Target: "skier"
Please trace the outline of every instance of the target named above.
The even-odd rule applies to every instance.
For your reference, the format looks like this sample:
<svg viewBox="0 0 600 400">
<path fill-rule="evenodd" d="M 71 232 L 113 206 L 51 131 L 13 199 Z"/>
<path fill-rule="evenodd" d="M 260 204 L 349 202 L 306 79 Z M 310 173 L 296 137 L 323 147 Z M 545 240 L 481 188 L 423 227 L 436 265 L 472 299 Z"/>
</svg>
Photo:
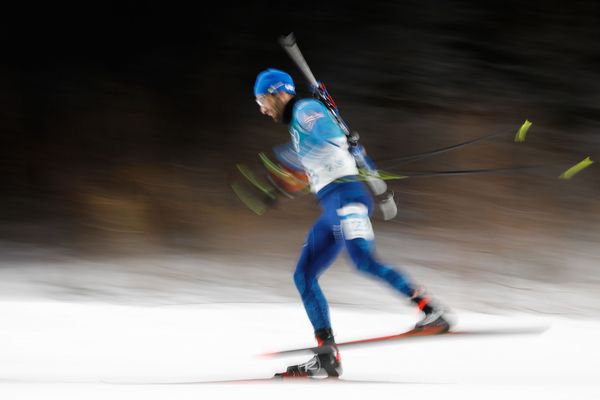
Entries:
<svg viewBox="0 0 600 400">
<path fill-rule="evenodd" d="M 341 360 L 334 338 L 329 316 L 328 304 L 318 283 L 319 276 L 330 266 L 344 246 L 357 269 L 388 282 L 392 287 L 408 298 L 424 313 L 424 318 L 416 324 L 415 329 L 435 329 L 436 333 L 448 332 L 450 326 L 444 310 L 433 302 L 423 289 L 415 285 L 403 274 L 377 260 L 374 254 L 374 235 L 370 219 L 374 202 L 366 186 L 360 179 L 356 159 L 350 151 L 347 134 L 324 104 L 318 100 L 310 98 L 298 99 L 296 95 L 294 82 L 289 74 L 276 69 L 268 69 L 258 74 L 254 88 L 254 93 L 261 113 L 287 125 L 291 136 L 291 154 L 284 154 L 286 147 L 277 154 L 281 170 L 292 172 L 297 178 L 299 169 L 306 174 L 311 192 L 316 194 L 323 212 L 309 231 L 294 273 L 294 281 L 314 330 L 318 346 L 324 350 L 305 363 L 288 367 L 286 371 L 275 376 L 338 377 L 342 372 Z M 289 187 L 297 187 L 300 180 L 295 179 Z"/>
</svg>

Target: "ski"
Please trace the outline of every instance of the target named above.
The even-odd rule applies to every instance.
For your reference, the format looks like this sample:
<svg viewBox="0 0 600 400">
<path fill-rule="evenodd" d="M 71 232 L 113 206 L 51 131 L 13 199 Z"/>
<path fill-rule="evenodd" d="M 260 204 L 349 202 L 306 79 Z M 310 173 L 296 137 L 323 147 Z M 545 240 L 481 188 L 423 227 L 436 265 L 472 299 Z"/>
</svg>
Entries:
<svg viewBox="0 0 600 400">
<path fill-rule="evenodd" d="M 341 349 L 401 341 L 411 341 L 421 339 L 433 339 L 443 337 L 449 338 L 480 337 L 484 337 L 514 335 L 531 335 L 540 334 L 546 331 L 549 327 L 523 327 L 519 328 L 476 329 L 466 330 L 460 330 L 445 332 L 440 332 L 437 328 L 421 329 L 412 329 L 408 331 L 397 334 L 367 338 L 337 343 L 336 346 Z M 325 353 L 330 351 L 326 345 L 322 347 L 306 347 L 266 353 L 261 354 L 262 357 L 274 357 L 285 356 L 300 353 L 309 353 L 316 354 Z"/>
<path fill-rule="evenodd" d="M 183 380 L 179 381 L 101 381 L 105 384 L 116 385 L 151 385 L 155 386 L 172 385 L 234 385 L 238 384 L 242 385 L 263 384 L 355 384 L 391 384 L 414 383 L 409 382 L 386 380 L 374 380 L 354 379 L 339 377 L 316 378 L 306 377 L 288 377 L 284 378 L 278 377 L 269 377 L 265 378 L 249 378 L 213 380 L 191 380 L 187 381 Z"/>
<path fill-rule="evenodd" d="M 340 377 L 314 378 L 310 377 L 273 377 L 269 378 L 252 378 L 248 379 L 226 380 L 187 382 L 187 384 L 256 384 L 262 384 L 266 383 L 273 384 L 304 384 L 308 383 L 313 384 L 393 384 L 406 383 L 406 382 L 386 380 L 370 380 L 352 379 Z M 186 384 L 185 381 L 179 384 Z"/>
</svg>

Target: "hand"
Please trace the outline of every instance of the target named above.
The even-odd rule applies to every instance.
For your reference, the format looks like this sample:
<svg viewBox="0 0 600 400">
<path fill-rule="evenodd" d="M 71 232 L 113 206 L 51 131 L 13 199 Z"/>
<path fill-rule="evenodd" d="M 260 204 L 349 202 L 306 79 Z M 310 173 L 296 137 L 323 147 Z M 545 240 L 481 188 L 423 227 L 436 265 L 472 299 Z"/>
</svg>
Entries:
<svg viewBox="0 0 600 400">
<path fill-rule="evenodd" d="M 360 136 L 358 132 L 354 131 L 352 131 L 347 137 L 348 142 L 352 148 L 358 145 L 358 143 Z"/>
<path fill-rule="evenodd" d="M 303 192 L 308 187 L 309 181 L 308 177 L 304 172 L 296 171 L 279 164 L 274 168 L 268 170 L 268 179 L 276 188 L 288 197 L 292 197 Z"/>
<path fill-rule="evenodd" d="M 383 219 L 387 221 L 393 219 L 397 214 L 397 207 L 394 199 L 394 195 L 393 191 L 389 190 L 382 194 L 383 195 L 376 196 L 376 201 L 379 208 L 382 213 Z"/>
</svg>

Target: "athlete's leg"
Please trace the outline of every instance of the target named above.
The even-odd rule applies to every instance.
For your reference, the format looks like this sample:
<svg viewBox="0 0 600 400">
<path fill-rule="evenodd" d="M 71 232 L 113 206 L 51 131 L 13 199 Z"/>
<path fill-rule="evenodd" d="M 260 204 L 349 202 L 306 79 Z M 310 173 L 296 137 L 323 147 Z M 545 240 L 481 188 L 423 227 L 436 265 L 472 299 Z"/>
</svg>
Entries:
<svg viewBox="0 0 600 400">
<path fill-rule="evenodd" d="M 347 185 L 347 190 L 341 192 L 336 214 L 340 221 L 345 240 L 347 250 L 355 265 L 359 270 L 386 281 L 399 292 L 408 297 L 425 315 L 423 319 L 416 324 L 417 329 L 434 328 L 439 332 L 449 331 L 450 324 L 444 316 L 446 311 L 430 299 L 422 288 L 417 287 L 405 274 L 380 262 L 374 255 L 374 235 L 369 217 L 373 206 L 372 198 L 360 184 Z"/>
<path fill-rule="evenodd" d="M 316 222 L 309 232 L 294 274 L 294 281 L 300 294 L 307 313 L 315 332 L 331 327 L 327 300 L 324 296 L 318 283 L 319 276 L 328 268 L 338 255 L 343 246 L 343 240 L 339 231 L 332 226 L 329 218 L 325 214 Z"/>
<path fill-rule="evenodd" d="M 398 291 L 408 297 L 412 297 L 415 293 L 415 288 L 407 276 L 392 268 L 383 264 L 375 258 L 374 249 L 374 235 L 369 217 L 369 210 L 367 206 L 361 202 L 353 202 L 345 205 L 337 210 L 345 240 L 345 246 L 353 262 L 357 269 L 381 279 L 387 282 Z"/>
<path fill-rule="evenodd" d="M 324 213 L 314 225 L 309 232 L 294 274 L 294 281 L 299 291 L 308 316 L 314 329 L 315 337 L 319 346 L 323 348 L 323 352 L 317 354 L 305 363 L 289 366 L 286 371 L 275 376 L 287 377 L 294 376 L 337 377 L 342 374 L 341 359 L 335 341 L 329 318 L 328 304 L 318 283 L 319 276 L 329 267 L 340 251 L 343 246 L 343 239 L 338 227 L 334 227 L 331 222 L 336 220 L 325 206 Z"/>
</svg>

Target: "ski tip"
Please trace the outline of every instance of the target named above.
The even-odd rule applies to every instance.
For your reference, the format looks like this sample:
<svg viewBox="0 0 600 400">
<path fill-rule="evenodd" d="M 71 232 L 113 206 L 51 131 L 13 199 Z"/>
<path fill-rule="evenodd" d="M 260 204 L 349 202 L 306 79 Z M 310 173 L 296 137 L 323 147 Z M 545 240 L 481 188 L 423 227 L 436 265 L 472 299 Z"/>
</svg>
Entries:
<svg viewBox="0 0 600 400">
<path fill-rule="evenodd" d="M 542 325 L 538 326 L 519 327 L 511 328 L 506 328 L 484 329 L 464 330 L 450 331 L 446 334 L 452 335 L 461 336 L 508 336 L 531 335 L 539 335 L 544 333 L 550 329 L 552 325 Z"/>
<path fill-rule="evenodd" d="M 521 143 L 525 141 L 526 134 L 532 124 L 529 120 L 525 120 L 525 121 L 519 129 L 515 136 L 514 141 L 518 143 Z"/>
<path fill-rule="evenodd" d="M 562 173 L 558 178 L 564 180 L 568 180 L 581 171 L 589 166 L 595 162 L 593 161 L 589 156 L 584 159 L 571 167 Z"/>
</svg>

